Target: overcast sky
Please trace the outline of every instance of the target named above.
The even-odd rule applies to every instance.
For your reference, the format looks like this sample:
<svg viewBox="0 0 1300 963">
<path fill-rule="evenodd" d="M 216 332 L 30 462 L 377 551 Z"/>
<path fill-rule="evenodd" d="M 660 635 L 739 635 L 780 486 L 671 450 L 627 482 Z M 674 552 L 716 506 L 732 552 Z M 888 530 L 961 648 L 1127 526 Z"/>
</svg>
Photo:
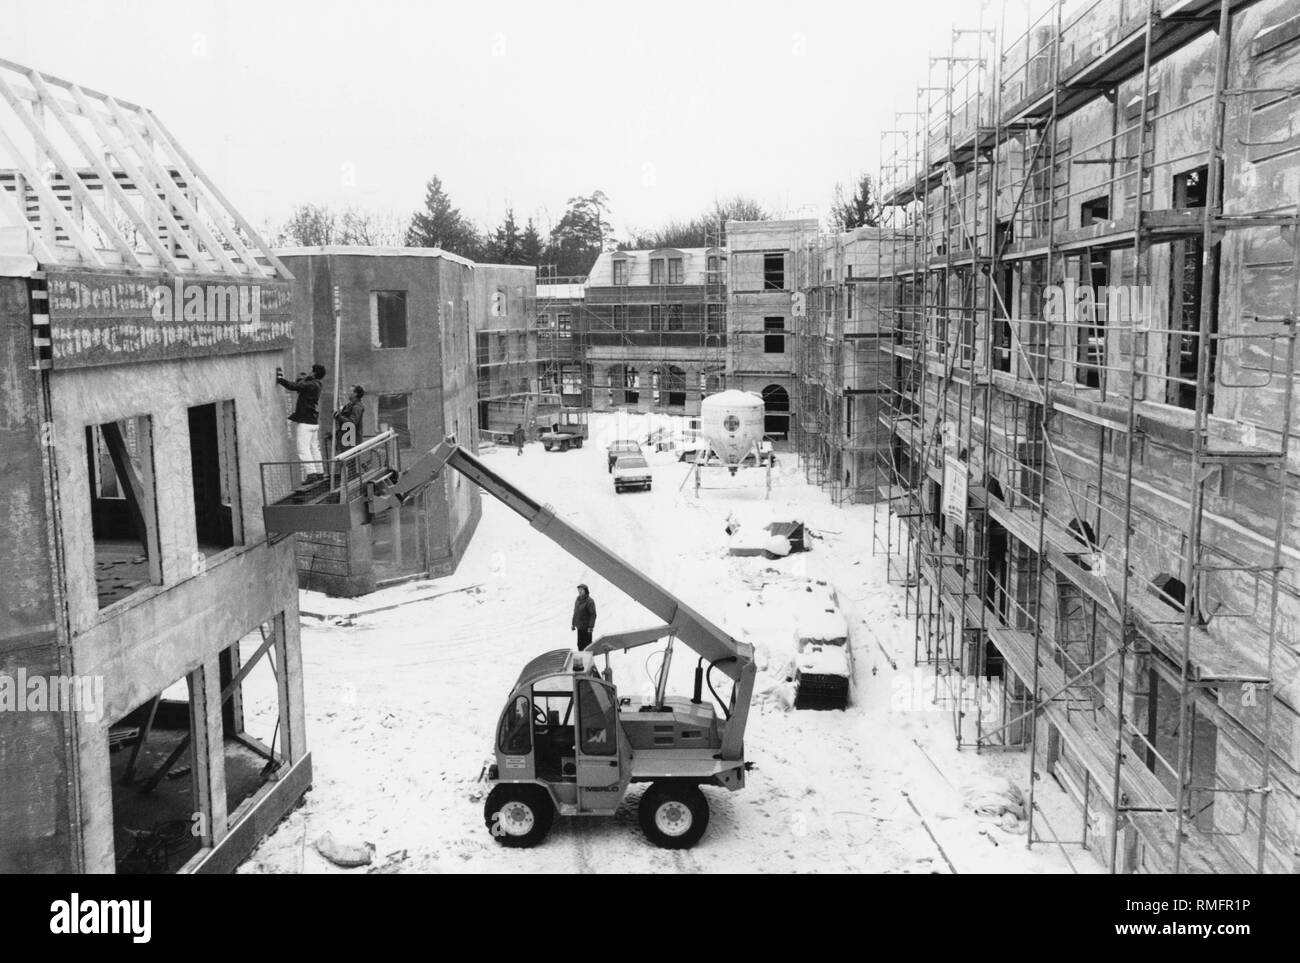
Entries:
<svg viewBox="0 0 1300 963">
<path fill-rule="evenodd" d="M 780 215 L 822 217 L 834 184 L 878 166 L 881 129 L 894 126 L 894 110 L 911 108 L 930 53 L 945 49 L 952 24 L 973 25 L 977 0 L 898 0 L 861 2 L 578 2 L 519 3 L 322 0 L 0 0 L 0 56 L 152 108 L 253 224 L 281 220 L 293 205 L 307 201 L 390 211 L 405 217 L 421 203 L 428 176 L 436 173 L 462 211 L 480 224 L 497 223 L 507 203 L 546 229 L 570 196 L 599 189 L 608 194 L 618 232 L 696 213 L 718 196 L 749 194 Z"/>
</svg>

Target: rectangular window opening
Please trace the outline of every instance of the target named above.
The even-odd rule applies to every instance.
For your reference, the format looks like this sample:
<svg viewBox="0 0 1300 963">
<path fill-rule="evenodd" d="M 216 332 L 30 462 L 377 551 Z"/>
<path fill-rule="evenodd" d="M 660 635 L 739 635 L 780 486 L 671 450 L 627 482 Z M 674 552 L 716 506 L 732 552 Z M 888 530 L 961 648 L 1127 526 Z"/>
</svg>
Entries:
<svg viewBox="0 0 1300 963">
<path fill-rule="evenodd" d="M 380 349 L 404 348 L 408 346 L 407 335 L 407 291 L 374 291 L 372 295 L 373 346 Z"/>
<path fill-rule="evenodd" d="M 101 609 L 149 586 L 162 584 L 154 474 L 152 419 L 146 415 L 87 427 L 85 434 L 91 502 L 91 520 L 97 595 Z"/>
<path fill-rule="evenodd" d="M 785 289 L 785 257 L 783 253 L 769 253 L 764 255 L 764 291 L 777 291 Z"/>
</svg>

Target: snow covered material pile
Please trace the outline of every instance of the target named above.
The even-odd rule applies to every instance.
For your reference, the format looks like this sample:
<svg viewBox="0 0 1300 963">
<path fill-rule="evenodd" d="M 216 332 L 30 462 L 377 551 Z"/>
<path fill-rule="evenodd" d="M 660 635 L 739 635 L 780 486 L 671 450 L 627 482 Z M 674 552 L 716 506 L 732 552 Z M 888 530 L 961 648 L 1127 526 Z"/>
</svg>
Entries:
<svg viewBox="0 0 1300 963">
<path fill-rule="evenodd" d="M 728 623 L 736 626 L 755 646 L 760 677 L 757 689 L 760 699 L 785 708 L 846 708 L 853 670 L 849 623 L 839 608 L 835 590 L 826 582 L 767 569 L 754 587 L 758 596 L 728 613 Z"/>
<path fill-rule="evenodd" d="M 981 817 L 995 821 L 1007 832 L 1024 832 L 1022 822 L 1026 816 L 1026 802 L 1020 788 L 1008 779 L 1001 777 L 987 777 L 979 780 L 966 787 L 965 800 L 968 807 Z"/>
</svg>

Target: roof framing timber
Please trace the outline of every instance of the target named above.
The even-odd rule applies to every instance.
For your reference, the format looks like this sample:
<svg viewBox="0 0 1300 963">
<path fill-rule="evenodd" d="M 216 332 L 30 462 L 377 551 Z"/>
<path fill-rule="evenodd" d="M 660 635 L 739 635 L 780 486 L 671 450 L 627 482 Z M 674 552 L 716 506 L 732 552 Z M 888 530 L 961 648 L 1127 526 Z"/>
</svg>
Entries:
<svg viewBox="0 0 1300 963">
<path fill-rule="evenodd" d="M 45 265 L 150 273 L 161 271 L 202 276 L 291 277 L 290 272 L 158 118 L 146 108 L 0 58 L 0 174 L 0 205 L 18 225 L 26 226 L 32 253 Z"/>
</svg>

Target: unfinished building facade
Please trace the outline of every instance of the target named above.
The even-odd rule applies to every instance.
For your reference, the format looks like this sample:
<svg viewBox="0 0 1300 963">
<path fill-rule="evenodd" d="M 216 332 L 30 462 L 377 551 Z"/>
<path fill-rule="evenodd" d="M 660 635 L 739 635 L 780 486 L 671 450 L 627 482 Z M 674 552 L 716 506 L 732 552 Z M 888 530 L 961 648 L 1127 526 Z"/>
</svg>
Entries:
<svg viewBox="0 0 1300 963">
<path fill-rule="evenodd" d="M 792 429 L 793 399 L 797 397 L 795 320 L 805 316 L 811 254 L 817 241 L 818 227 L 816 219 L 732 221 L 726 223 L 726 240 L 729 263 L 727 324 L 726 387 L 761 394 L 765 404 L 765 433 L 776 442 L 788 442 Z"/>
<path fill-rule="evenodd" d="M 1029 760 L 1030 843 L 1092 850 L 1112 872 L 1297 872 L 1300 822 L 1300 535 L 1295 494 L 1296 330 L 1300 272 L 1300 6 L 1293 0 L 1243 2 L 1106 0 L 1008 9 L 958 31 L 881 150 L 892 231 L 876 272 L 889 366 L 880 418 L 882 486 L 893 512 L 880 514 L 876 542 L 908 589 L 917 621 L 917 659 L 931 666 L 950 707 L 957 743 L 982 751 L 1021 750 Z M 1045 776 L 1076 800 L 1080 816 L 1073 825 L 1050 825 L 1033 796 Z"/>
<path fill-rule="evenodd" d="M 364 387 L 364 415 L 356 446 L 389 431 L 394 432 L 393 457 L 406 464 L 436 446 L 448 433 L 473 444 L 484 417 L 501 424 L 525 403 L 534 385 L 536 341 L 528 330 L 535 325 L 531 300 L 532 268 L 482 266 L 435 248 L 330 247 L 282 249 L 276 253 L 294 274 L 295 373 L 320 361 L 328 370 L 320 401 L 322 450 L 331 461 L 349 461 L 336 452 L 332 417 L 354 384 Z M 477 489 L 450 476 L 400 507 L 341 531 L 295 529 L 301 586 L 339 596 L 357 596 L 403 580 L 451 574 L 475 530 L 481 510 Z M 294 466 L 264 471 L 268 502 L 283 497 Z"/>
<path fill-rule="evenodd" d="M 590 376 L 586 365 L 582 339 L 575 331 L 575 318 L 579 318 L 585 307 L 585 277 L 538 276 L 536 284 L 537 342 L 539 385 L 541 392 L 560 396 L 560 404 L 566 409 L 585 410 L 591 406 Z"/>
<path fill-rule="evenodd" d="M 654 411 L 685 416 L 698 415 L 702 396 L 720 390 L 725 366 L 727 253 L 718 246 L 700 248 L 614 251 L 600 254 L 586 280 L 576 332 L 589 378 L 591 409 L 597 411 L 618 408 L 633 411 Z"/>
<path fill-rule="evenodd" d="M 304 794 L 312 777 L 305 737 L 297 591 L 292 542 L 268 540 L 262 524 L 257 465 L 286 457 L 290 440 L 274 382 L 276 366 L 289 364 L 292 335 L 290 275 L 155 115 L 146 109 L 7 62 L 0 62 L 0 434 L 0 508 L 6 527 L 0 553 L 6 596 L 0 635 L 0 872 L 229 872 Z"/>
<path fill-rule="evenodd" d="M 793 344 L 796 418 L 793 439 L 808 480 L 823 487 L 836 502 L 873 503 L 878 497 L 877 445 L 881 442 L 877 421 L 886 387 L 888 354 L 882 350 L 881 286 L 876 275 L 882 264 L 881 244 L 894 244 L 887 228 L 865 227 L 820 237 L 811 240 L 806 254 L 808 267 L 802 280 L 802 313 L 793 317 Z"/>
</svg>

